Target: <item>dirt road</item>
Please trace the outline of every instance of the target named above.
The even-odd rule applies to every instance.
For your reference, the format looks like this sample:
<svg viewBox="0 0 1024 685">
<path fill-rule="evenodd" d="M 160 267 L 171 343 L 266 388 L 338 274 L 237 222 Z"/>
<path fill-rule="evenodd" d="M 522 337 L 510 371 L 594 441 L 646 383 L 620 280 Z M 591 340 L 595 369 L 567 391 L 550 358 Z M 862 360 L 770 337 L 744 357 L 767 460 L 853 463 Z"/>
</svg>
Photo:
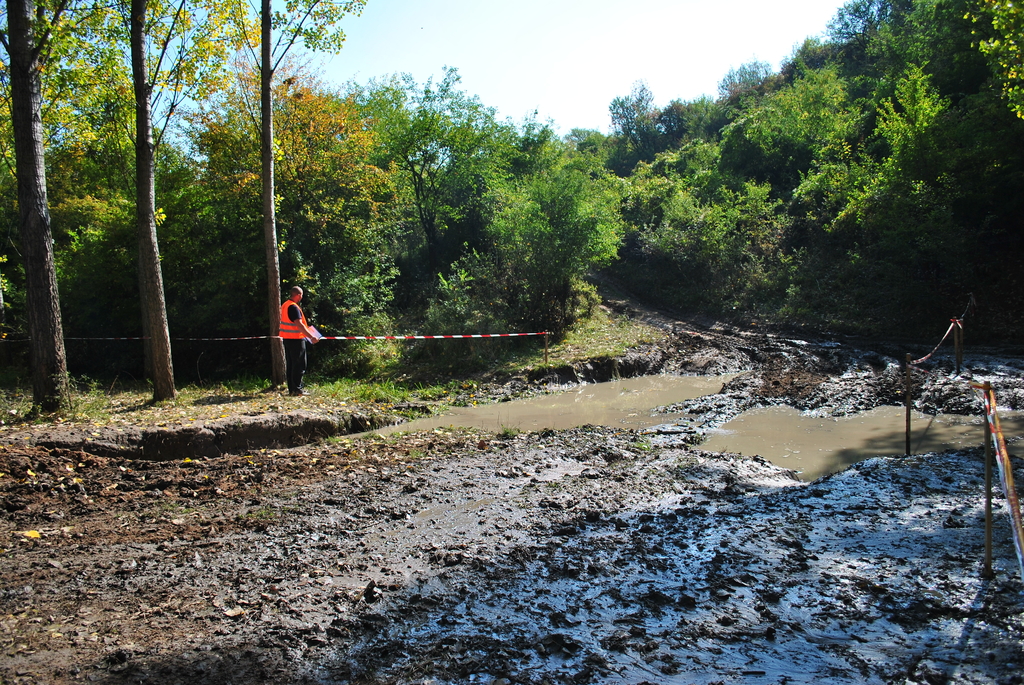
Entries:
<svg viewBox="0 0 1024 685">
<path fill-rule="evenodd" d="M 701 451 L 698 433 L 670 436 L 583 426 L 569 431 L 495 435 L 456 431 L 321 442 L 290 448 L 257 448 L 163 461 L 91 454 L 87 444 L 41 447 L 12 430 L 0 452 L 0 630 L 2 683 L 866 683 L 1024 683 L 1024 593 L 1001 498 L 996 497 L 995 578 L 981 578 L 984 497 L 981 450 L 870 460 L 808 485 L 761 459 Z M 495 380 L 487 389 L 495 397 L 539 391 L 545 384 L 626 372 L 742 373 L 720 393 L 686 403 L 698 426 L 712 427 L 751 407 L 784 402 L 808 411 L 844 414 L 902 399 L 897 349 L 681 326 L 664 343 L 550 373 Z M 940 366 L 914 383 L 917 408 L 955 413 L 978 411 L 964 378 L 992 379 L 1006 408 L 1024 406 L 1024 366 L 1016 356 L 978 351 L 960 378 Z M 1015 458 L 1017 483 L 1024 482 L 1024 463 Z"/>
</svg>

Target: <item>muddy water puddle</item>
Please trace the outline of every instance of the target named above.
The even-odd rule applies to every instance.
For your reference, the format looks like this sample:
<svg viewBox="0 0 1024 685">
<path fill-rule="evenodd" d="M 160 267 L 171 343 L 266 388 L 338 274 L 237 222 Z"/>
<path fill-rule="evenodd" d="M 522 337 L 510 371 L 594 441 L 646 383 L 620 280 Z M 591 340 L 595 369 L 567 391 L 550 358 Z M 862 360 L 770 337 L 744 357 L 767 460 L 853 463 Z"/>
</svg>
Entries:
<svg viewBox="0 0 1024 685">
<path fill-rule="evenodd" d="M 776 406 L 747 411 L 710 434 L 700 448 L 711 451 L 739 453 L 748 456 L 759 455 L 777 465 L 796 470 L 802 480 L 810 481 L 871 457 L 902 455 L 906 452 L 906 413 L 903 407 L 888 406 L 880 407 L 848 417 L 830 418 L 807 416 L 788 406 Z M 911 420 L 911 454 L 983 446 L 984 426 L 981 417 L 942 414 L 934 416 L 913 412 Z M 1024 436 L 1024 412 L 1000 412 L 1000 422 L 1007 440 Z"/>
<path fill-rule="evenodd" d="M 684 428 L 693 417 L 653 412 L 656 408 L 719 392 L 736 374 L 707 377 L 659 375 L 582 385 L 566 392 L 501 403 L 454 408 L 447 414 L 415 420 L 375 431 L 383 435 L 401 431 L 417 431 L 456 426 L 499 432 L 504 430 L 533 431 L 546 429 L 563 430 L 587 424 L 636 429 L 665 426 L 669 434 L 674 421 Z M 802 480 L 810 481 L 872 457 L 905 454 L 905 408 L 892 406 L 880 407 L 848 417 L 834 418 L 808 416 L 787 405 L 750 410 L 712 431 L 699 448 L 716 452 L 731 452 L 749 456 L 759 455 L 781 467 L 794 469 Z M 912 416 L 911 452 L 916 454 L 982 445 L 984 431 L 981 417 L 950 415 L 929 416 L 915 411 Z M 1009 412 L 1000 415 L 1006 439 L 1024 438 L 1024 412 Z"/>
<path fill-rule="evenodd" d="M 458 407 L 443 415 L 415 420 L 375 431 L 384 435 L 398 431 L 417 431 L 449 426 L 457 426 L 499 432 L 503 430 L 534 431 L 546 429 L 561 430 L 588 424 L 627 428 L 643 428 L 675 419 L 672 415 L 652 415 L 653 408 L 719 392 L 736 374 L 695 377 L 663 375 L 634 378 L 582 385 L 565 392 L 494 404 Z"/>
</svg>

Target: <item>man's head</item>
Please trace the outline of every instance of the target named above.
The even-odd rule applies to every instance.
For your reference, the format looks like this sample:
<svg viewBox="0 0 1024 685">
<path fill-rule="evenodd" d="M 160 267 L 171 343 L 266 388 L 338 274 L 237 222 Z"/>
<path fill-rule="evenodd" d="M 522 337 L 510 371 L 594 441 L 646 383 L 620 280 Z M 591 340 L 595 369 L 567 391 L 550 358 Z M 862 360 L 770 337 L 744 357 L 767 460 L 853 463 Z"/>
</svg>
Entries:
<svg viewBox="0 0 1024 685">
<path fill-rule="evenodd" d="M 300 302 L 303 296 L 303 291 L 301 287 L 297 286 L 293 286 L 290 290 L 289 300 L 290 299 L 296 302 Z"/>
</svg>

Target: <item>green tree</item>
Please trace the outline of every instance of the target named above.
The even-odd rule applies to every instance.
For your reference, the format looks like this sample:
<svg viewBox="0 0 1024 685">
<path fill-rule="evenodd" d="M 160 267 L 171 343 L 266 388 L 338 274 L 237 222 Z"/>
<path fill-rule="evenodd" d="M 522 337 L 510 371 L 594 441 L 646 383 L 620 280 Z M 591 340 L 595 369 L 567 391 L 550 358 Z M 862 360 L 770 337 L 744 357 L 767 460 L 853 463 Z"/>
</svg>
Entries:
<svg viewBox="0 0 1024 685">
<path fill-rule="evenodd" d="M 485 207 L 484 201 L 490 182 L 506 173 L 513 127 L 495 121 L 495 112 L 458 88 L 460 79 L 456 70 L 449 68 L 439 83 L 428 82 L 421 88 L 408 76 L 370 85 L 360 96 L 362 107 L 375 122 L 381 145 L 380 168 L 395 163 L 406 177 L 410 187 L 418 225 L 425 243 L 427 273 L 432 277 L 454 259 L 463 244 L 478 245 L 482 237 Z"/>
<path fill-rule="evenodd" d="M 338 52 L 341 48 L 346 36 L 337 25 L 345 16 L 361 12 L 367 0 L 287 0 L 283 10 L 274 11 L 272 0 L 261 0 L 258 31 L 239 1 L 235 15 L 235 25 L 240 43 L 249 53 L 260 74 L 260 122 L 263 226 L 268 286 L 268 330 L 271 341 L 272 381 L 276 387 L 285 381 L 285 362 L 283 345 L 278 335 L 281 301 L 281 284 L 276 212 L 273 86 L 275 75 L 293 47 L 298 43 L 308 50 Z"/>
<path fill-rule="evenodd" d="M 801 175 L 806 173 L 813 164 L 849 157 L 860 117 L 847 96 L 844 82 L 832 67 L 812 71 L 747 108 L 724 130 L 722 146 L 723 163 L 739 176 L 770 183 L 778 195 L 787 194 L 800 183 Z"/>
<path fill-rule="evenodd" d="M 658 111 L 654 104 L 654 95 L 644 81 L 638 81 L 634 85 L 630 95 L 613 99 L 609 107 L 613 132 L 628 141 L 631 154 L 632 165 L 627 164 L 628 168 L 622 167 L 626 174 L 637 161 L 650 161 L 659 149 Z"/>
<path fill-rule="evenodd" d="M 278 172 L 282 193 L 279 212 L 283 220 L 282 241 L 287 245 L 285 264 L 294 281 L 305 288 L 315 300 L 317 321 L 337 328 L 379 324 L 391 299 L 391 281 L 395 276 L 392 258 L 387 249 L 390 233 L 387 204 L 394 200 L 391 172 L 374 166 L 370 161 L 377 137 L 362 118 L 353 96 L 331 92 L 311 78 L 291 77 L 279 95 L 277 144 L 282 154 Z"/>
<path fill-rule="evenodd" d="M 163 123 L 159 130 L 166 130 L 168 121 L 187 97 L 203 98 L 220 82 L 227 45 L 223 39 L 224 17 L 219 14 L 224 5 L 187 6 L 187 0 L 168 5 L 160 0 L 131 0 L 130 5 L 121 7 L 129 34 L 132 81 L 135 100 L 135 170 L 136 213 L 139 238 L 139 272 L 143 327 L 146 338 L 147 366 L 152 376 L 154 401 L 173 398 L 176 394 L 157 232 L 154 152 L 160 140 L 154 136 L 154 103 L 162 115 Z"/>
<path fill-rule="evenodd" d="M 968 14 L 974 23 L 982 25 L 975 32 L 980 50 L 988 59 L 999 75 L 1003 92 L 1008 101 L 1010 108 L 1019 116 L 1024 118 L 1024 8 L 1011 0 L 977 0 L 977 8 Z"/>
<path fill-rule="evenodd" d="M 7 27 L 0 31 L 0 41 L 7 53 L 11 87 L 11 120 L 14 136 L 21 245 L 25 263 L 27 316 L 30 341 L 34 404 L 47 411 L 54 411 L 68 405 L 69 393 L 66 358 L 53 252 L 45 170 L 42 117 L 42 74 L 57 31 L 62 30 L 69 3 L 60 2 L 51 7 L 37 5 L 30 0 L 10 0 L 7 4 Z"/>
<path fill-rule="evenodd" d="M 377 168 L 370 161 L 376 138 L 350 95 L 329 88 L 304 71 L 290 67 L 274 85 L 275 145 L 279 155 L 274 174 L 279 197 L 275 213 L 278 219 L 282 274 L 288 281 L 301 285 L 307 293 L 308 312 L 326 332 L 365 328 L 376 330 L 386 326 L 394 273 L 390 244 L 394 203 L 391 170 Z M 190 136 L 203 163 L 202 184 L 207 204 L 199 220 L 185 231 L 189 250 L 173 260 L 184 273 L 214 273 L 227 284 L 244 283 L 249 293 L 257 281 L 255 257 L 260 225 L 260 146 L 252 132 L 258 117 L 259 77 L 243 64 L 237 85 L 194 115 Z M 196 284 L 212 313 L 221 312 L 226 321 L 237 321 L 241 312 L 232 311 L 239 295 L 219 285 Z M 215 317 L 207 325 L 219 326 Z"/>
<path fill-rule="evenodd" d="M 769 92 L 773 84 L 774 73 L 770 64 L 756 60 L 743 64 L 737 68 L 732 69 L 723 77 L 718 86 L 718 99 L 733 108 L 742 105 L 744 100 L 752 97 L 756 98 Z"/>
<path fill-rule="evenodd" d="M 674 148 L 689 140 L 717 140 L 722 129 L 728 122 L 727 109 L 722 103 L 714 101 L 709 97 L 705 96 L 689 102 L 674 100 L 657 115 L 658 130 L 665 140 L 663 147 L 667 149 Z"/>
<path fill-rule="evenodd" d="M 618 212 L 620 185 L 617 179 L 599 172 L 584 159 L 563 154 L 547 167 L 499 188 L 494 195 L 494 217 L 487 230 L 492 256 L 503 292 L 502 296 L 513 323 L 528 327 L 542 327 L 546 330 L 561 331 L 573 322 L 575 290 L 589 270 L 607 265 L 616 257 L 622 238 L 622 222 Z"/>
</svg>

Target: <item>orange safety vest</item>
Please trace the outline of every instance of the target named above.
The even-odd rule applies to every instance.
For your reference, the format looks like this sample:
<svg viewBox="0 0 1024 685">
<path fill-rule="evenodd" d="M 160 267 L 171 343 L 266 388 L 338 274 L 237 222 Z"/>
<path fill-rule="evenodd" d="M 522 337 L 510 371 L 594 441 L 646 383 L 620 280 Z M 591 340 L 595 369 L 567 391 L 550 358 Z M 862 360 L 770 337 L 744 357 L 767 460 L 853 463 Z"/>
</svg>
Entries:
<svg viewBox="0 0 1024 685">
<path fill-rule="evenodd" d="M 282 305 L 280 313 L 280 337 L 286 339 L 302 339 L 306 337 L 304 326 L 309 327 L 300 306 L 299 309 L 302 326 L 297 322 L 291 321 L 288 315 L 288 309 L 293 305 L 297 307 L 299 306 L 289 298 Z"/>
</svg>

